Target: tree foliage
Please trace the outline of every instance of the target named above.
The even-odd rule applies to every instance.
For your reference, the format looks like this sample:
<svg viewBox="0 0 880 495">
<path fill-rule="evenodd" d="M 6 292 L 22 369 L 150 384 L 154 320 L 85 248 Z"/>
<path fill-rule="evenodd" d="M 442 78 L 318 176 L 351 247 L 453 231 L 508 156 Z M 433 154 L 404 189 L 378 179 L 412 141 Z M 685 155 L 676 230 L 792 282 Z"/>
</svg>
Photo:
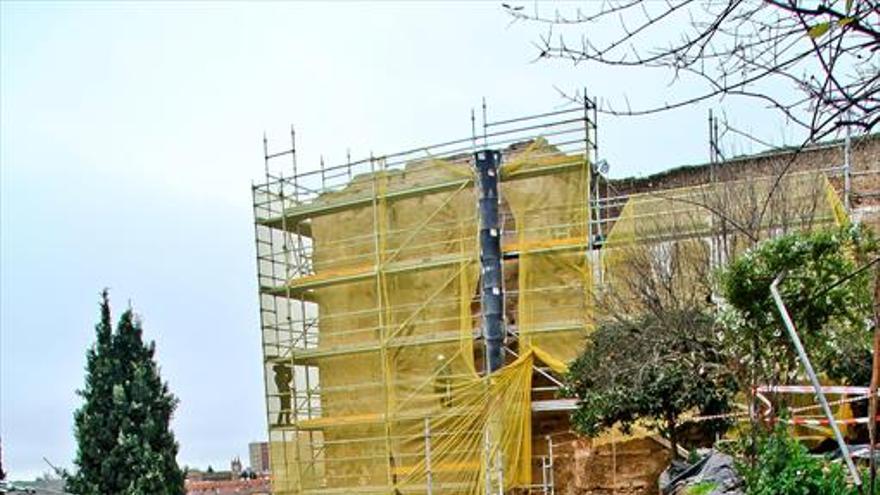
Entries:
<svg viewBox="0 0 880 495">
<path fill-rule="evenodd" d="M 663 314 L 649 313 L 629 321 L 611 321 L 600 324 L 591 337 L 587 349 L 573 363 L 567 376 L 567 392 L 578 398 L 578 408 L 572 416 L 576 429 L 592 437 L 618 424 L 626 433 L 639 419 L 650 423 L 671 441 L 674 456 L 677 442 L 676 431 L 682 414 L 692 410 L 705 414 L 720 414 L 729 411 L 737 385 L 727 366 L 727 358 L 719 345 L 718 330 L 712 317 L 702 312 L 693 310 L 675 310 Z M 718 422 L 713 425 L 715 429 L 723 429 L 725 424 Z"/>
<path fill-rule="evenodd" d="M 757 369 L 761 379 L 777 383 L 791 381 L 796 377 L 798 366 L 795 353 L 790 343 L 769 289 L 771 283 L 778 274 L 785 273 L 780 292 L 802 339 L 812 358 L 829 377 L 853 384 L 865 385 L 870 374 L 871 332 L 867 322 L 871 315 L 870 271 L 857 272 L 859 267 L 876 260 L 878 249 L 876 240 L 863 228 L 848 226 L 840 229 L 811 232 L 794 232 L 766 241 L 742 255 L 723 271 L 720 277 L 720 289 L 729 306 L 726 316 L 727 342 L 742 359 L 744 368 Z"/>
<path fill-rule="evenodd" d="M 130 310 L 125 310 L 113 332 L 108 293 L 103 291 L 100 320 L 96 327 L 96 342 L 87 352 L 85 387 L 77 393 L 83 398 L 83 404 L 75 413 L 75 434 L 78 446 L 75 472 L 66 476 L 67 491 L 78 494 L 124 494 L 128 495 L 157 494 L 182 494 L 184 474 L 175 461 L 178 447 L 169 424 L 177 401 L 161 378 L 154 358 L 155 344 L 143 342 L 141 324 Z"/>
</svg>

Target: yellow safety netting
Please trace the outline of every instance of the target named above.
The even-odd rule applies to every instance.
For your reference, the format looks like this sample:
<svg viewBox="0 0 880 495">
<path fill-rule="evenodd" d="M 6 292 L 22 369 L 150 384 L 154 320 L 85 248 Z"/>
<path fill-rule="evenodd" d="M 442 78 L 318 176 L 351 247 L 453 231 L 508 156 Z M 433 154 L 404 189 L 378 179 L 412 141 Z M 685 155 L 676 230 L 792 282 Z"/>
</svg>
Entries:
<svg viewBox="0 0 880 495">
<path fill-rule="evenodd" d="M 690 307 L 710 303 L 712 270 L 723 265 L 759 241 L 785 232 L 821 228 L 845 222 L 847 216 L 839 197 L 825 175 L 818 172 L 789 173 L 781 178 L 770 200 L 765 199 L 776 181 L 775 177 L 763 177 L 641 194 L 629 197 L 621 208 L 603 248 L 603 266 L 606 291 L 611 294 L 602 309 L 624 314 L 636 314 L 659 307 L 673 309 L 678 305 Z M 799 435 L 827 438 L 832 435 L 829 427 L 796 427 Z M 837 419 L 847 419 L 853 415 L 847 405 L 836 408 Z M 791 403 L 796 406 L 811 404 L 809 397 L 797 397 Z"/>
<path fill-rule="evenodd" d="M 313 401 L 294 401 L 292 422 L 272 426 L 273 489 L 278 493 L 425 493 L 430 472 L 432 493 L 483 494 L 487 483 L 509 487 L 531 482 L 530 401 L 533 352 L 523 352 L 517 360 L 488 378 L 477 374 L 473 347 L 479 267 L 473 173 L 468 164 L 432 160 L 413 164 L 403 170 L 383 171 L 357 178 L 343 190 L 319 198 L 330 205 L 348 201 L 355 204 L 311 219 L 313 275 L 290 280 L 291 288 L 317 306 L 317 341 L 310 349 L 295 352 L 295 372 L 312 377 Z M 303 378 L 294 379 L 296 388 L 306 387 Z"/>
<path fill-rule="evenodd" d="M 583 345 L 591 320 L 591 292 L 592 276 L 587 253 L 589 210 L 589 167 L 583 156 L 562 154 L 540 138 L 520 152 L 512 155 L 502 168 L 501 196 L 513 217 L 515 239 L 504 246 L 505 252 L 518 252 L 517 313 L 515 324 L 521 350 L 534 350 L 544 363 L 560 371 L 575 357 Z"/>
<path fill-rule="evenodd" d="M 321 195 L 310 207 L 325 212 L 309 217 L 311 275 L 290 279 L 286 289 L 292 297 L 305 302 L 298 317 L 316 320 L 305 348 L 294 351 L 291 412 L 269 427 L 274 493 L 426 493 L 429 485 L 433 494 L 484 494 L 488 485 L 510 487 L 531 485 L 532 408 L 531 402 L 533 367 L 541 363 L 561 373 L 581 349 L 595 320 L 594 285 L 612 286 L 638 311 L 637 277 L 677 269 L 674 292 L 705 299 L 704 288 L 690 282 L 704 278 L 697 271 L 725 261 L 749 245 L 736 225 L 748 225 L 761 237 L 789 228 L 803 228 L 840 217 L 840 206 L 825 177 L 813 173 L 788 176 L 760 222 L 754 221 L 754 210 L 772 184 L 764 179 L 638 195 L 605 209 L 605 214 L 616 217 L 606 238 L 593 239 L 603 244 L 601 264 L 597 251 L 588 251 L 590 231 L 589 166 L 582 155 L 565 155 L 540 139 L 505 155 L 500 184 L 505 230 L 501 248 L 511 259 L 504 268 L 517 276 L 506 279 L 508 322 L 519 338 L 511 344 L 518 356 L 490 377 L 480 376 L 473 341 L 479 318 L 479 261 L 474 173 L 467 162 L 424 160 L 400 170 L 380 170 L 355 178 L 342 190 Z M 267 391 L 272 398 L 284 393 L 272 385 L 272 366 L 267 368 Z M 729 222 L 719 222 L 704 205 L 727 211 Z M 607 285 L 593 279 L 600 266 Z M 278 403 L 270 400 L 270 414 L 278 411 Z"/>
<path fill-rule="evenodd" d="M 764 177 L 632 195 L 619 208 L 616 219 L 608 234 L 603 251 L 603 264 L 605 287 L 615 294 L 614 304 L 629 313 L 647 309 L 646 304 L 688 304 L 707 300 L 712 290 L 708 284 L 712 270 L 723 265 L 759 241 L 791 230 L 809 230 L 840 221 L 845 216 L 836 193 L 823 173 L 810 172 L 785 175 L 775 187 L 776 177 Z M 774 192 L 767 201 L 771 187 Z"/>
</svg>

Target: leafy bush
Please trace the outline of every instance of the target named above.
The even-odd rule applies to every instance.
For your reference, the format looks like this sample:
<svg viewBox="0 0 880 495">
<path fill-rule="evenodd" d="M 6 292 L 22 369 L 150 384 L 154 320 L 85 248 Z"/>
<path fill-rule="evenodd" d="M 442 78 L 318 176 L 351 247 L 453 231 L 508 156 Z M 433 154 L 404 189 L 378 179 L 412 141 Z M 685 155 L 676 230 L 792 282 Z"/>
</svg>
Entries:
<svg viewBox="0 0 880 495">
<path fill-rule="evenodd" d="M 801 337 L 814 362 L 830 378 L 851 384 L 866 385 L 870 372 L 871 333 L 865 322 L 871 315 L 870 271 L 863 271 L 848 279 L 860 267 L 878 254 L 877 240 L 864 228 L 850 226 L 839 229 L 813 232 L 795 232 L 768 240 L 742 255 L 720 274 L 721 293 L 729 306 L 723 317 L 727 330 L 725 341 L 742 360 L 742 369 L 758 373 L 758 380 L 772 383 L 789 382 L 797 377 L 799 366 L 770 293 L 769 285 L 778 274 L 785 272 L 786 276 L 780 287 L 781 294 Z"/>
<path fill-rule="evenodd" d="M 770 433 L 759 436 L 757 443 L 757 454 L 753 463 L 743 461 L 737 463 L 737 468 L 746 483 L 746 495 L 856 495 L 860 492 L 854 487 L 848 484 L 845 467 L 840 463 L 832 463 L 822 458 L 811 456 L 806 448 L 790 435 L 784 424 L 780 423 Z"/>
</svg>

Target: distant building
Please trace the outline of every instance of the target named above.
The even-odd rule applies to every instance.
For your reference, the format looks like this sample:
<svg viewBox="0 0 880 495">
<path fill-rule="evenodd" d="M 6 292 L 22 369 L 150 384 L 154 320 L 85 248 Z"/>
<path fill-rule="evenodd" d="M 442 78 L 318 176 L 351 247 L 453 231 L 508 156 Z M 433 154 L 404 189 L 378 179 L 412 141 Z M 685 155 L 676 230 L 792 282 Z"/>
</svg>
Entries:
<svg viewBox="0 0 880 495">
<path fill-rule="evenodd" d="M 214 470 L 210 465 L 207 470 L 191 469 L 187 471 L 185 478 L 188 481 L 229 481 L 237 479 L 237 475 L 234 474 L 232 470 Z M 231 464 L 234 468 L 234 458 Z"/>
<path fill-rule="evenodd" d="M 239 479 L 241 476 L 243 470 L 242 465 L 240 458 L 237 456 L 230 462 L 230 468 L 231 474 L 233 479 Z"/>
<path fill-rule="evenodd" d="M 257 473 L 264 473 L 270 471 L 269 448 L 268 442 L 251 442 L 249 446 L 250 468 Z"/>
<path fill-rule="evenodd" d="M 211 472 L 192 470 L 188 471 L 185 485 L 187 495 L 270 495 L 270 481 L 267 473 L 251 479 L 252 475 L 249 470 L 244 470 L 241 459 L 237 456 L 230 461 L 230 471 L 215 471 Z"/>
<path fill-rule="evenodd" d="M 186 485 L 186 491 L 187 495 L 270 495 L 270 482 L 268 477 L 264 477 L 256 480 L 247 480 L 241 479 L 237 480 L 215 481 L 195 481 L 187 480 Z"/>
</svg>

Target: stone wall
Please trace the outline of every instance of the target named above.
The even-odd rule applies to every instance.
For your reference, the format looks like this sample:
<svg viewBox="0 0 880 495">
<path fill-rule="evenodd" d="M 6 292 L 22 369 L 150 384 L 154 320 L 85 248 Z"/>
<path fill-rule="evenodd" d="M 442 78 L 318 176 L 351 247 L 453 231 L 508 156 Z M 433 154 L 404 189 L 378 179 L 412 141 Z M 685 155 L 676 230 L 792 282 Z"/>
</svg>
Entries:
<svg viewBox="0 0 880 495">
<path fill-rule="evenodd" d="M 735 157 L 713 167 L 707 164 L 678 167 L 644 177 L 616 179 L 611 179 L 601 184 L 600 189 L 603 195 L 610 197 L 666 190 L 679 187 L 694 186 L 709 183 L 713 177 L 718 181 L 740 180 L 752 177 L 773 176 L 786 169 L 791 172 L 818 170 L 825 171 L 836 190 L 843 198 L 844 182 L 841 168 L 844 162 L 844 141 L 835 141 L 806 148 L 798 152 L 793 149 L 787 148 L 751 155 Z M 880 132 L 852 140 L 852 175 L 851 198 L 854 217 L 878 228 L 880 224 Z"/>
</svg>

